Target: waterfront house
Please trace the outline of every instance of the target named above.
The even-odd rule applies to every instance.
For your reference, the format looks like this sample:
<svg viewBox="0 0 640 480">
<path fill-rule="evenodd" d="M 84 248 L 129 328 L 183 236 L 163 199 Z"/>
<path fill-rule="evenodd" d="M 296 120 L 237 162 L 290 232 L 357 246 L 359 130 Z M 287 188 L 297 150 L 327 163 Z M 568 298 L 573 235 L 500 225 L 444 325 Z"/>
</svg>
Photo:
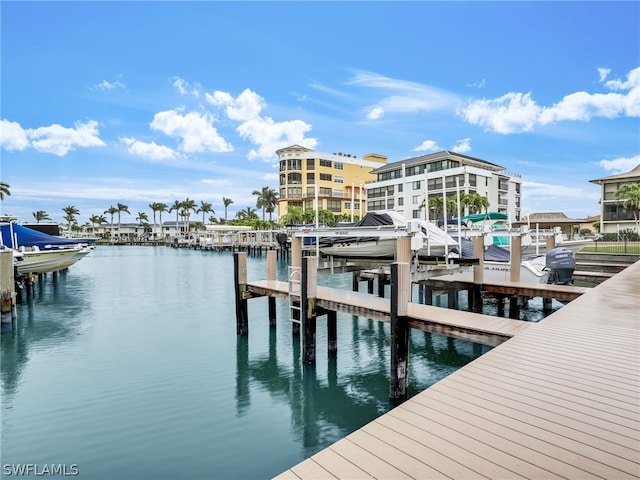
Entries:
<svg viewBox="0 0 640 480">
<path fill-rule="evenodd" d="M 630 229 L 637 231 L 636 219 L 638 212 L 638 205 L 633 206 L 629 205 L 625 206 L 623 200 L 616 199 L 615 194 L 620 187 L 626 184 L 640 183 L 640 164 L 630 171 L 589 181 L 601 186 L 600 215 L 600 229 L 601 233 L 615 233 L 621 230 Z"/>
</svg>

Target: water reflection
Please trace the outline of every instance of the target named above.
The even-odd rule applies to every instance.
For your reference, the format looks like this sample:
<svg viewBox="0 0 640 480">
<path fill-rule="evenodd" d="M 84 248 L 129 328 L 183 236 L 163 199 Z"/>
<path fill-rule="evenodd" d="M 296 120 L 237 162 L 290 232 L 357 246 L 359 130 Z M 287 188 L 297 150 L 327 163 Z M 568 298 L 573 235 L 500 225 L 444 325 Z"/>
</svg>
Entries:
<svg viewBox="0 0 640 480">
<path fill-rule="evenodd" d="M 252 388 L 266 389 L 277 402 L 289 405 L 292 432 L 309 455 L 344 436 L 390 409 L 389 394 L 390 334 L 386 323 L 353 316 L 347 333 L 352 338 L 343 340 L 341 345 L 349 344 L 350 348 L 344 355 L 327 355 L 325 373 L 324 368 L 303 365 L 301 361 L 301 343 L 299 338 L 294 339 L 290 351 L 279 345 L 275 327 L 269 330 L 268 351 L 251 355 L 248 337 L 237 337 L 236 352 L 236 415 L 246 415 L 250 409 Z M 410 397 L 421 391 L 487 351 L 489 347 L 419 331 L 412 331 L 410 337 Z M 318 356 L 323 355 L 324 347 L 318 343 Z M 339 367 L 339 359 L 352 365 Z M 278 351 L 289 353 L 279 358 Z M 318 321 L 319 332 L 324 325 Z"/>
<path fill-rule="evenodd" d="M 84 318 L 83 312 L 90 306 L 83 292 L 91 288 L 91 279 L 81 275 L 74 275 L 64 271 L 54 275 L 50 274 L 42 277 L 36 285 L 32 296 L 17 304 L 17 320 L 9 324 L 2 324 L 0 335 L 0 378 L 2 382 L 3 392 L 7 401 L 15 393 L 31 353 L 57 347 L 62 343 L 71 341 L 81 331 Z"/>
</svg>

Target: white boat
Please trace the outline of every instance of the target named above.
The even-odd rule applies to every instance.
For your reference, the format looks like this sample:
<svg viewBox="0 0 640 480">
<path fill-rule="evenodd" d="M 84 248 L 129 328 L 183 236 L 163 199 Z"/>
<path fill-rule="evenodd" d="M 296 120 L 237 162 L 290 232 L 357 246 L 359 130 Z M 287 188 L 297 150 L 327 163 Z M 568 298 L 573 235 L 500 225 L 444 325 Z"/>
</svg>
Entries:
<svg viewBox="0 0 640 480">
<path fill-rule="evenodd" d="M 520 263 L 520 282 L 545 284 L 549 283 L 560 284 L 570 284 L 575 266 L 573 252 L 560 246 L 542 255 L 522 255 Z M 507 249 L 491 244 L 484 252 L 483 265 L 483 280 L 489 282 L 511 281 L 511 252 Z M 462 237 L 462 258 L 473 258 L 473 241 Z M 473 273 L 471 268 L 463 274 L 471 277 Z M 459 257 L 459 252 L 455 249 L 451 256 Z"/>
<path fill-rule="evenodd" d="M 93 247 L 84 243 L 80 243 L 60 237 L 53 236 L 25 227 L 10 220 L 0 222 L 0 246 L 14 250 L 14 262 L 18 274 L 36 274 L 52 272 L 67 268 L 79 261 L 91 252 Z"/>
<path fill-rule="evenodd" d="M 70 247 L 52 250 L 40 250 L 38 247 L 27 249 L 14 250 L 14 264 L 17 268 L 17 274 L 37 274 L 53 272 L 68 268 L 83 258 L 91 252 L 90 247 L 78 245 L 74 247 Z"/>
<path fill-rule="evenodd" d="M 397 236 L 393 236 L 393 232 L 399 231 L 406 232 L 412 236 L 412 250 L 420 256 L 445 256 L 451 248 L 457 246 L 456 241 L 436 226 L 429 222 L 416 220 L 409 222 L 401 215 L 392 211 L 370 211 L 356 224 L 319 231 L 319 249 L 322 254 L 330 256 L 358 258 L 394 258 L 397 248 Z M 305 248 L 315 248 L 314 238 L 311 233 Z M 384 236 L 382 232 L 391 232 L 390 236 Z"/>
</svg>

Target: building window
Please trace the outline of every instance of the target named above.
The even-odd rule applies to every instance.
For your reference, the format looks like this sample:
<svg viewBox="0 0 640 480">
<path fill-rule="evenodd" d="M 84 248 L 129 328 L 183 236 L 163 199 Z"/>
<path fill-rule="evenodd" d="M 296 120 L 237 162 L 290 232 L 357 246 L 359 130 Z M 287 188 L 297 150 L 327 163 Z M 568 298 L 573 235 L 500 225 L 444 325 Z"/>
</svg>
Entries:
<svg viewBox="0 0 640 480">
<path fill-rule="evenodd" d="M 312 200 L 308 201 L 305 201 L 304 206 L 305 211 L 310 210 L 314 210 L 314 201 Z"/>
<path fill-rule="evenodd" d="M 281 171 L 285 171 L 286 169 L 286 160 L 281 160 L 279 170 Z"/>
<path fill-rule="evenodd" d="M 320 176 L 320 180 L 323 181 L 330 181 L 332 180 L 332 176 L 331 174 L 321 173 Z"/>
<path fill-rule="evenodd" d="M 421 196 L 419 195 L 414 195 L 412 198 L 412 203 L 413 205 L 417 205 L 421 203 Z"/>
<path fill-rule="evenodd" d="M 289 187 L 288 190 L 288 198 L 302 198 L 302 188 L 298 187 Z"/>
<path fill-rule="evenodd" d="M 288 170 L 297 171 L 303 170 L 302 169 L 302 161 L 299 159 L 290 159 L 288 160 L 287 161 L 287 166 Z"/>
<path fill-rule="evenodd" d="M 404 199 L 403 197 L 399 197 L 398 200 L 398 206 L 404 206 Z"/>
<path fill-rule="evenodd" d="M 338 213 L 342 211 L 342 202 L 339 200 L 327 200 L 327 210 L 335 213 L 337 212 Z"/>
<path fill-rule="evenodd" d="M 344 197 L 344 190 L 342 189 L 333 189 L 333 196 L 336 197 Z"/>
<path fill-rule="evenodd" d="M 315 173 L 307 173 L 307 184 L 315 184 Z"/>
<path fill-rule="evenodd" d="M 341 176 L 334 176 L 334 182 L 337 183 L 344 183 L 344 178 Z"/>
<path fill-rule="evenodd" d="M 334 162 L 334 168 L 337 170 L 344 170 L 344 164 L 340 162 Z"/>
<path fill-rule="evenodd" d="M 280 199 L 286 199 L 286 190 L 285 188 L 281 188 L 280 190 L 280 194 L 279 195 Z"/>
<path fill-rule="evenodd" d="M 315 168 L 315 159 L 307 159 L 307 170 L 314 170 Z"/>
<path fill-rule="evenodd" d="M 302 174 L 300 173 L 289 173 L 288 176 L 288 183 L 291 184 L 302 184 Z"/>
<path fill-rule="evenodd" d="M 421 181 L 415 181 L 413 182 L 412 183 L 412 189 L 415 190 L 419 190 L 421 187 Z"/>
<path fill-rule="evenodd" d="M 412 218 L 416 219 L 420 219 L 422 216 L 422 212 L 419 208 L 418 210 L 412 210 Z"/>
<path fill-rule="evenodd" d="M 332 196 L 332 189 L 330 188 L 322 187 L 320 188 L 319 189 L 319 195 L 326 196 Z"/>
<path fill-rule="evenodd" d="M 401 183 L 402 184 L 398 184 L 398 192 L 401 192 L 399 193 L 403 192 L 403 184 Z"/>
<path fill-rule="evenodd" d="M 331 168 L 332 164 L 332 162 L 328 160 L 322 160 L 321 158 L 320 162 L 320 166 L 323 167 L 327 167 Z"/>
</svg>

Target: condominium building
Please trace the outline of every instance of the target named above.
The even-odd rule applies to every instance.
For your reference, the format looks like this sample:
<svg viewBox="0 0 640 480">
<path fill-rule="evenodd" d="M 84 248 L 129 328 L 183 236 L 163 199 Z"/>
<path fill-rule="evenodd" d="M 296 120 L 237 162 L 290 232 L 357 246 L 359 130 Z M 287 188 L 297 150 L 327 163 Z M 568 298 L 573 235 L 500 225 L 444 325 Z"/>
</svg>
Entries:
<svg viewBox="0 0 640 480">
<path fill-rule="evenodd" d="M 616 198 L 616 193 L 622 185 L 640 184 L 640 164 L 630 171 L 589 181 L 601 186 L 601 208 L 600 233 L 615 233 L 621 230 L 628 229 L 637 230 L 636 216 L 638 215 L 638 206 L 627 203 L 625 206 L 625 200 Z"/>
<path fill-rule="evenodd" d="M 279 161 L 279 183 L 278 218 L 286 215 L 292 206 L 300 207 L 304 210 L 327 210 L 337 215 L 346 215 L 358 218 L 366 213 L 365 194 L 365 183 L 375 180 L 376 176 L 371 174 L 372 170 L 386 164 L 388 157 L 377 154 L 368 154 L 361 157 L 344 153 L 327 153 L 319 152 L 297 145 L 293 145 L 276 151 Z M 316 207 L 316 197 L 318 202 Z"/>
<path fill-rule="evenodd" d="M 439 152 L 389 163 L 372 171 L 377 181 L 367 184 L 367 210 L 393 210 L 401 214 L 407 219 L 434 219 L 438 216 L 442 219 L 443 212 L 429 211 L 425 208 L 431 198 L 443 196 L 443 185 L 447 197 L 457 201 L 457 193 L 476 193 L 489 199 L 489 211 L 497 211 L 507 214 L 512 221 L 519 221 L 521 213 L 521 188 L 522 180 L 520 175 L 507 172 L 504 167 L 484 160 L 449 151 Z M 457 211 L 447 211 L 447 218 L 457 217 Z M 462 215 L 470 212 L 461 211 Z"/>
</svg>

